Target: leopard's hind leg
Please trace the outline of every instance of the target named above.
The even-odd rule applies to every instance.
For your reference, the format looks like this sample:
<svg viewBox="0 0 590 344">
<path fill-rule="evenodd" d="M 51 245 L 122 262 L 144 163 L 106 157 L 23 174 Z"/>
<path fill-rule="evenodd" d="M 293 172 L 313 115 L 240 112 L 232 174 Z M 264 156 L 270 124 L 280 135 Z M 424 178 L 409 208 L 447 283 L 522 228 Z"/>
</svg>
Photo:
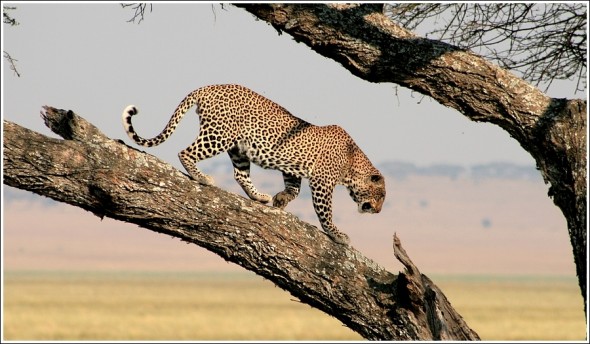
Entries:
<svg viewBox="0 0 590 344">
<path fill-rule="evenodd" d="M 207 157 L 198 159 L 197 156 L 204 156 L 195 152 L 198 150 L 198 144 L 194 143 L 182 151 L 178 155 L 182 165 L 189 174 L 192 179 L 202 184 L 207 185 L 214 185 L 214 179 L 210 176 L 205 174 L 197 168 L 195 164 L 200 160 L 202 160 Z"/>
<path fill-rule="evenodd" d="M 233 144 L 231 137 L 225 137 L 218 135 L 214 135 L 209 126 L 203 123 L 202 120 L 199 135 L 193 144 L 192 144 L 178 154 L 180 161 L 191 177 L 193 179 L 201 184 L 210 185 L 214 185 L 214 181 L 212 177 L 205 174 L 196 167 L 197 162 L 210 158 L 228 150 Z"/>
</svg>

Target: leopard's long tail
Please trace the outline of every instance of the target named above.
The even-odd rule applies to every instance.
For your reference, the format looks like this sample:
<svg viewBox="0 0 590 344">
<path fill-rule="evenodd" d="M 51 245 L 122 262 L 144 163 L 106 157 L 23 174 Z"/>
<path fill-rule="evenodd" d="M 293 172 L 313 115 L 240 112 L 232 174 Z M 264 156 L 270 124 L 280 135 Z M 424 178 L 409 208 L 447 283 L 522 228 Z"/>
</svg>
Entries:
<svg viewBox="0 0 590 344">
<path fill-rule="evenodd" d="M 197 94 L 198 90 L 195 90 L 185 97 L 182 102 L 178 105 L 166 126 L 159 135 L 150 139 L 146 139 L 139 136 L 136 132 L 132 124 L 132 116 L 138 115 L 138 109 L 134 105 L 130 105 L 125 108 L 122 114 L 122 124 L 127 134 L 133 141 L 139 145 L 148 147 L 157 146 L 169 138 L 175 130 L 178 124 L 188 110 L 197 104 Z"/>
</svg>

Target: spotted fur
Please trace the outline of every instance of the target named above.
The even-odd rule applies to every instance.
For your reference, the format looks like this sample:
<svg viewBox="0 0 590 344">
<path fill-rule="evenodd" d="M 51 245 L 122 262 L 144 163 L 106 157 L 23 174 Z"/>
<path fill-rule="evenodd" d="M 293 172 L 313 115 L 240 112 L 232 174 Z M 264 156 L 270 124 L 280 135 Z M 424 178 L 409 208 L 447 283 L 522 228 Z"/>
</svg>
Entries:
<svg viewBox="0 0 590 344">
<path fill-rule="evenodd" d="M 312 196 L 313 206 L 323 229 L 336 243 L 349 244 L 349 237 L 337 229 L 332 220 L 332 197 L 335 186 L 341 184 L 346 186 L 352 198 L 358 205 L 358 211 L 364 213 L 380 213 L 385 196 L 384 178 L 346 132 L 338 126 L 315 126 L 290 114 L 285 108 L 240 85 L 214 85 L 197 89 L 184 98 L 161 133 L 153 139 L 145 139 L 136 134 L 130 119 L 139 112 L 134 105 L 127 106 L 122 115 L 123 125 L 129 137 L 139 145 L 150 147 L 161 144 L 173 133 L 182 117 L 191 107 L 196 106 L 200 121 L 200 132 L 195 142 L 179 153 L 180 161 L 193 179 L 203 184 L 212 185 L 214 179 L 198 170 L 195 163 L 227 151 L 233 165 L 235 179 L 251 199 L 264 203 L 273 200 L 273 206 L 283 209 L 292 200 L 298 196 L 302 178 L 308 178 Z M 272 197 L 257 190 L 250 179 L 250 163 L 254 163 L 264 168 L 281 170 L 286 188 Z"/>
</svg>

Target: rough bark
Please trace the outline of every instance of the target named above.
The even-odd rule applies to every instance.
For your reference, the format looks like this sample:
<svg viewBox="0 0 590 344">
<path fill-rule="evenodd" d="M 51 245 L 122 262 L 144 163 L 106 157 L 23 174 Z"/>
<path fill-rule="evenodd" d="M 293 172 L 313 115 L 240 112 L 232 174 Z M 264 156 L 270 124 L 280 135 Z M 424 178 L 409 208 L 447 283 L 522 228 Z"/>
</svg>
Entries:
<svg viewBox="0 0 590 344">
<path fill-rule="evenodd" d="M 203 247 L 266 278 L 304 302 L 335 317 L 367 339 L 398 340 L 430 340 L 434 339 L 471 340 L 480 338 L 467 325 L 432 281 L 418 271 L 401 246 L 398 239 L 394 236 L 394 254 L 407 268 L 395 276 L 351 247 L 334 243 L 319 229 L 284 211 L 255 202 L 212 186 L 199 185 L 170 165 L 148 154 L 106 137 L 94 126 L 71 111 L 44 107 L 43 117 L 47 126 L 65 140 L 50 138 L 10 122 L 4 121 L 3 161 L 4 183 L 88 210 L 101 218 L 105 216 L 136 224 L 147 229 L 171 235 Z"/>
<path fill-rule="evenodd" d="M 500 126 L 519 142 L 533 157 L 546 183 L 550 184 L 548 194 L 566 217 L 580 287 L 586 312 L 586 244 L 587 203 L 586 148 L 587 106 L 585 99 L 552 99 L 523 80 L 473 53 L 442 42 L 421 38 L 392 22 L 382 12 L 383 4 L 248 4 L 236 3 L 235 6 L 243 8 L 257 17 L 271 24 L 279 33 L 286 32 L 298 42 L 302 42 L 318 53 L 339 62 L 354 75 L 371 82 L 392 82 L 431 97 L 443 105 L 456 109 L 471 120 L 492 123 Z"/>
</svg>

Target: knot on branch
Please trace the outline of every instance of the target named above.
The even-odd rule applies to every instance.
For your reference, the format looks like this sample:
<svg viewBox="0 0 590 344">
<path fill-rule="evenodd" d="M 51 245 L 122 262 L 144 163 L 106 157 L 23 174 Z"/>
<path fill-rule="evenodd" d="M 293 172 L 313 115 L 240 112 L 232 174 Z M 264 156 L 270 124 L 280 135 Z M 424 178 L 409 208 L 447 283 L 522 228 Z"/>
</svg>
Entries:
<svg viewBox="0 0 590 344">
<path fill-rule="evenodd" d="M 114 201 L 111 193 L 103 188 L 100 183 L 90 183 L 88 186 L 88 191 L 89 195 L 94 203 L 90 210 L 95 215 L 102 220 L 107 213 L 113 209 L 117 209 L 117 202 Z"/>
<path fill-rule="evenodd" d="M 75 122 L 76 118 L 74 113 L 70 110 L 66 110 L 58 109 L 52 107 L 46 106 L 42 106 L 43 110 L 41 112 L 41 116 L 46 126 L 52 131 L 67 140 L 73 140 L 75 136 L 74 134 Z"/>
<path fill-rule="evenodd" d="M 41 116 L 45 124 L 50 130 L 59 135 L 66 140 L 72 140 L 84 142 L 90 142 L 101 143 L 110 140 L 96 127 L 81 117 L 77 115 L 71 110 L 57 109 L 50 106 L 42 106 Z"/>
</svg>

